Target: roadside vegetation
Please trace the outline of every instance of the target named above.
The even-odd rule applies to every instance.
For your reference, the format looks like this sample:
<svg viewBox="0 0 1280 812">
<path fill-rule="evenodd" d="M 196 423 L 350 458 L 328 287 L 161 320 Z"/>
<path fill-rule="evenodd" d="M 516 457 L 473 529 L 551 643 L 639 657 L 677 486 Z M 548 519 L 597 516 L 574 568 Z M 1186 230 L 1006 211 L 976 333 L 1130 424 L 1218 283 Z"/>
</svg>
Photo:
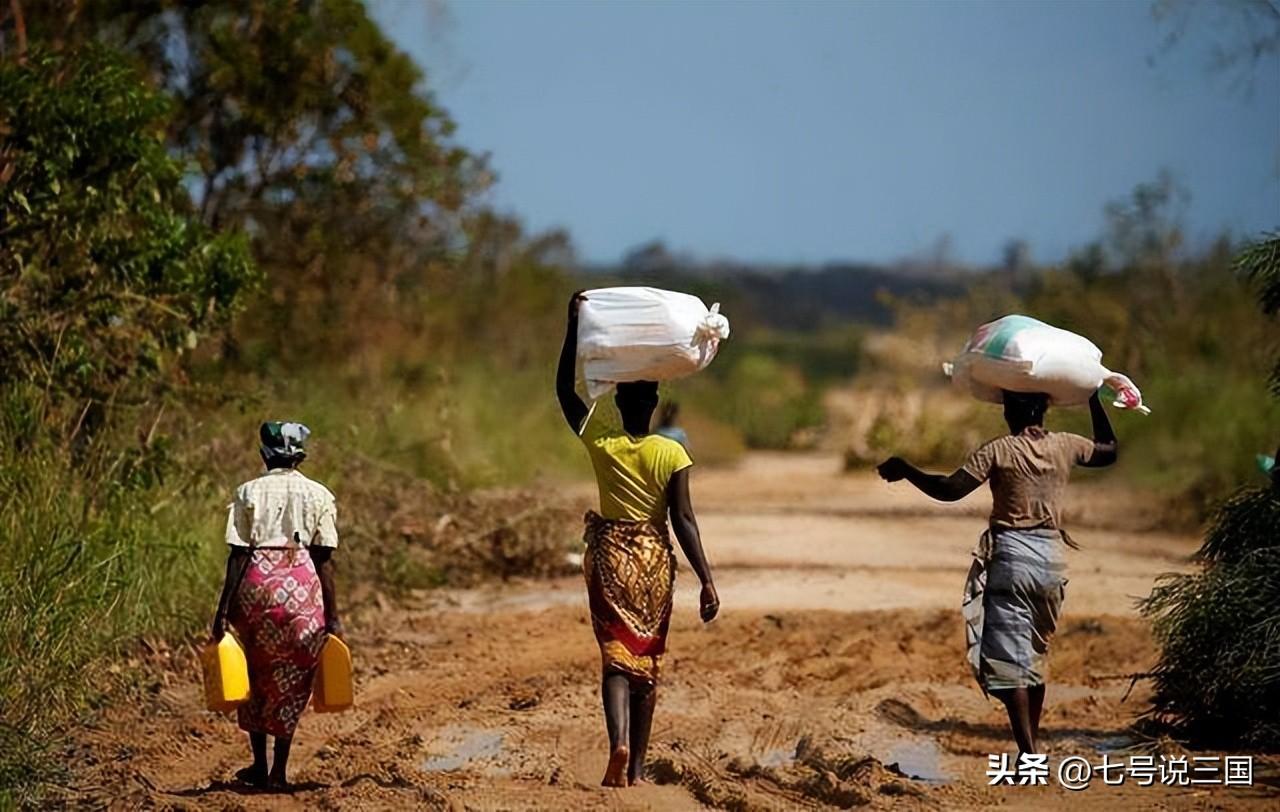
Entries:
<svg viewBox="0 0 1280 812">
<path fill-rule="evenodd" d="M 1201 568 L 1197 572 L 1164 576 L 1141 607 L 1151 622 L 1162 653 L 1151 675 L 1155 689 L 1148 717 L 1157 729 L 1207 745 L 1274 751 L 1280 747 L 1280 469 L 1276 469 L 1268 486 L 1244 486 L 1216 509 L 1197 556 Z M 1280 313 L 1280 236 L 1274 236 L 1245 250 L 1236 265 L 1259 285 L 1261 311 L 1273 318 Z M 1280 362 L 1278 358 L 1270 377 L 1272 393 L 1280 400 Z M 1273 445 L 1280 445 L 1280 437 L 1273 435 Z"/>
</svg>

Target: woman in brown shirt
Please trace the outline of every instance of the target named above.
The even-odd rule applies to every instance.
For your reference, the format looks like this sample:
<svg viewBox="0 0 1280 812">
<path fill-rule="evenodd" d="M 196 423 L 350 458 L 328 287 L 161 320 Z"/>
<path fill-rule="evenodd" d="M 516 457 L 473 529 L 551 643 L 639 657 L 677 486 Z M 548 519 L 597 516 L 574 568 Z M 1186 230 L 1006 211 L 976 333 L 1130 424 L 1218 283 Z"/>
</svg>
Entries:
<svg viewBox="0 0 1280 812">
<path fill-rule="evenodd" d="M 1020 755 L 1038 753 L 1037 742 L 1045 692 L 1044 661 L 1065 594 L 1065 565 L 1061 543 L 1075 546 L 1060 525 L 1059 502 L 1073 466 L 1104 467 L 1116 462 L 1118 442 L 1097 392 L 1089 399 L 1094 439 L 1072 434 L 1046 431 L 1043 424 L 1049 403 L 1048 395 L 1005 392 L 1004 413 L 1011 433 L 988 442 L 973 453 L 963 467 L 947 476 L 926 474 L 899 457 L 892 457 L 877 468 L 888 483 L 905 479 L 931 498 L 952 502 L 962 498 L 989 480 L 994 501 L 988 531 L 984 533 L 966 584 L 964 609 L 970 666 L 984 691 L 996 696 L 1006 707 Z"/>
</svg>

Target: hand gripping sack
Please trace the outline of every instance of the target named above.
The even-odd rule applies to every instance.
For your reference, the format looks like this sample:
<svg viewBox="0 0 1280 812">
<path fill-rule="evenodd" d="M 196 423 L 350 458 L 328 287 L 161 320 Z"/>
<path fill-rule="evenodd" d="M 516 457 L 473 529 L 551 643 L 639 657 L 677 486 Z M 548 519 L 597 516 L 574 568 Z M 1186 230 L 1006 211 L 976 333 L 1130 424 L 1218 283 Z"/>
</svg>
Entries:
<svg viewBox="0 0 1280 812">
<path fill-rule="evenodd" d="M 1086 338 L 1022 315 L 1009 315 L 983 325 L 977 329 L 961 353 L 952 363 L 943 365 L 944 372 L 951 377 L 953 384 L 981 400 L 1002 403 L 1001 390 L 1048 393 L 1053 404 L 1063 406 L 1084 404 L 1099 387 L 1106 386 L 1111 392 L 1115 406 L 1148 414 L 1150 410 L 1142 404 L 1141 393 L 1130 379 L 1103 366 L 1101 350 Z"/>
<path fill-rule="evenodd" d="M 582 366 L 589 397 L 594 401 L 618 383 L 642 380 L 664 381 L 686 376 L 705 368 L 715 357 L 720 342 L 730 335 L 729 321 L 719 313 L 718 303 L 708 309 L 700 299 L 691 295 L 647 287 L 615 287 L 586 291 L 579 310 L 578 359 Z"/>
</svg>

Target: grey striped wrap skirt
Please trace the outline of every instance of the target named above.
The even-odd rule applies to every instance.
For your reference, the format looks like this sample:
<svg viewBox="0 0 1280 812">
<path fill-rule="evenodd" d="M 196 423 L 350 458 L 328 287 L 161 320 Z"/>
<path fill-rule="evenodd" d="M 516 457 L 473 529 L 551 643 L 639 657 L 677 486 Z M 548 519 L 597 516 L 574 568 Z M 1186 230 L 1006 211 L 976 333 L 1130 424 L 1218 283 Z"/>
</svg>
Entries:
<svg viewBox="0 0 1280 812">
<path fill-rule="evenodd" d="M 985 693 L 1006 689 L 1041 685 L 1045 683 L 1047 647 L 1056 629 L 1066 586 L 1062 533 L 1052 528 L 1025 530 L 993 528 L 983 534 L 966 582 L 962 609 L 965 621 L 968 665 Z"/>
</svg>

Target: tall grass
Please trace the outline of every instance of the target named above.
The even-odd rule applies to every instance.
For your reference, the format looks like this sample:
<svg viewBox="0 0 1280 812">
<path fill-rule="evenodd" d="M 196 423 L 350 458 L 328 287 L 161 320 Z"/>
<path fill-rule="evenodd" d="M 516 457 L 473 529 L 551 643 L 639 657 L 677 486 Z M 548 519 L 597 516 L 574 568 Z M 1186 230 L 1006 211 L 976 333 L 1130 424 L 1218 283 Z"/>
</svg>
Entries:
<svg viewBox="0 0 1280 812">
<path fill-rule="evenodd" d="M 391 376 L 380 380 L 331 374 L 304 374 L 269 382 L 243 381 L 250 394 L 240 409 L 224 409 L 208 416 L 208 435 L 246 439 L 238 452 L 251 467 L 258 463 L 252 437 L 259 419 L 297 419 L 312 428 L 314 453 L 308 465 L 320 475 L 345 486 L 342 478 L 349 467 L 342 458 L 358 457 L 428 482 L 445 491 L 508 485 L 524 485 L 572 472 L 580 453 L 559 412 L 549 368 L 505 369 L 481 360 L 426 367 L 408 376 Z"/>
<path fill-rule="evenodd" d="M 15 386 L 0 404 L 0 536 L 6 540 L 0 562 L 0 753 L 0 800 L 30 802 L 40 780 L 56 774 L 57 758 L 47 749 L 50 733 L 106 685 L 104 661 L 142 636 L 186 632 L 208 619 L 209 596 L 220 571 L 215 546 L 208 541 L 217 529 L 207 490 L 189 476 L 163 477 L 155 466 L 161 447 L 122 450 L 106 435 L 80 445 L 63 442 L 41 430 L 42 404 L 39 391 Z"/>
</svg>

